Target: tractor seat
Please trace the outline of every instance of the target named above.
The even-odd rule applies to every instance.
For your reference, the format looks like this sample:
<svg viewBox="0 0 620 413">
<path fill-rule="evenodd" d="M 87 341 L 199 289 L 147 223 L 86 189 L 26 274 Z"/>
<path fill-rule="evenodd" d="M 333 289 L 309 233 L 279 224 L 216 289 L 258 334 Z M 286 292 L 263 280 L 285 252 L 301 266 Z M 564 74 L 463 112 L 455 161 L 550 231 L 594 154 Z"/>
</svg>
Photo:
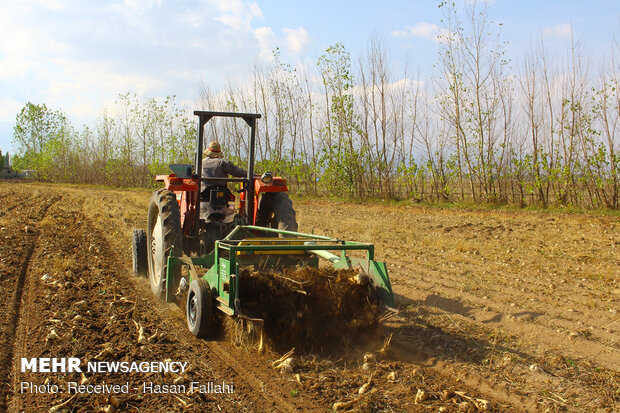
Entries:
<svg viewBox="0 0 620 413">
<path fill-rule="evenodd" d="M 205 188 L 201 193 L 201 201 L 209 202 L 214 209 L 215 209 L 224 207 L 228 205 L 228 202 L 235 202 L 235 197 L 226 186 L 220 185 L 210 185 Z"/>
</svg>

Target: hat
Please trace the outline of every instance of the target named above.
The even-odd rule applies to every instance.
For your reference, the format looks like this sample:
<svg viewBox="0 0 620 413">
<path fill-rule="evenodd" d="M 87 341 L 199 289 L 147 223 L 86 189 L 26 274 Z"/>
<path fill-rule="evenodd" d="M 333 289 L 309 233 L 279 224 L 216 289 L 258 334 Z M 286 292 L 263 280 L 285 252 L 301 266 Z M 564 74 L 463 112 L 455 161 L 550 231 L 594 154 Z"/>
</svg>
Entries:
<svg viewBox="0 0 620 413">
<path fill-rule="evenodd" d="M 223 157 L 220 144 L 216 141 L 211 141 L 208 146 L 208 148 L 204 151 L 204 155 L 207 157 L 212 158 L 219 158 Z"/>
</svg>

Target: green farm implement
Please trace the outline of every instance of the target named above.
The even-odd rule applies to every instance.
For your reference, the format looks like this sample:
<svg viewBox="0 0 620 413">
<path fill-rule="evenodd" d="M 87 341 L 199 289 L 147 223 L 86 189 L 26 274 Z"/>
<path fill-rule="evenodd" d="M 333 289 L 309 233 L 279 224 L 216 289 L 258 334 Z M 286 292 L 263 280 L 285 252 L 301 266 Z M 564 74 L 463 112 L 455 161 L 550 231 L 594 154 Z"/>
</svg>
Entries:
<svg viewBox="0 0 620 413">
<path fill-rule="evenodd" d="M 268 172 L 254 176 L 254 154 L 257 114 L 196 111 L 195 115 L 199 117 L 196 165 L 171 165 L 172 174 L 157 176 L 156 180 L 164 182 L 165 187 L 154 192 L 149 207 L 146 230 L 135 230 L 133 240 L 134 272 L 139 275 L 148 276 L 153 293 L 164 301 L 181 303 L 185 307 L 188 327 L 195 336 L 204 337 L 209 336 L 215 309 L 231 317 L 238 317 L 260 322 L 244 312 L 244 302 L 239 292 L 244 281 L 241 275 L 246 268 L 277 273 L 294 268 L 319 268 L 321 259 L 334 269 L 355 269 L 379 304 L 393 307 L 393 296 L 389 278 L 385 264 L 374 260 L 374 245 L 366 243 L 346 241 L 328 237 L 297 232 L 297 223 L 285 180 Z M 219 181 L 240 183 L 239 202 L 232 215 L 229 203 L 235 200 L 228 189 L 219 184 L 213 185 L 215 178 L 201 177 L 205 124 L 214 117 L 242 118 L 250 128 L 247 178 L 218 178 Z"/>
</svg>

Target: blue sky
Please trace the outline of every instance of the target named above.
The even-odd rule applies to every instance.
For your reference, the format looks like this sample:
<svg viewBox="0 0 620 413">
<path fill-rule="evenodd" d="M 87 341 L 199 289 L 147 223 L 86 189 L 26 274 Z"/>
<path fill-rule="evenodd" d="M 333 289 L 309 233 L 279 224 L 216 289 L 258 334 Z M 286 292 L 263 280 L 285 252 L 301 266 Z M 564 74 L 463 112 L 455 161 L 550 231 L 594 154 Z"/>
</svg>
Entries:
<svg viewBox="0 0 620 413">
<path fill-rule="evenodd" d="M 119 93 L 134 91 L 141 96 L 154 97 L 177 96 L 177 101 L 189 110 L 195 107 L 200 81 L 219 88 L 227 81 L 244 81 L 253 62 L 269 59 L 272 48 L 281 47 L 283 59 L 294 64 L 298 60 L 315 61 L 329 45 L 342 41 L 351 53 L 354 63 L 366 46 L 371 35 L 376 34 L 384 41 L 397 74 L 406 61 L 414 77 L 419 70 L 421 81 L 430 79 L 440 45 L 436 39 L 442 14 L 437 1 L 359 0 L 355 1 L 169 0 L 128 0 L 106 1 L 84 0 L 0 0 L 0 151 L 12 150 L 12 132 L 16 115 L 26 102 L 45 103 L 48 107 L 65 112 L 76 127 L 86 124 L 92 127 L 104 107 L 111 105 Z M 566 1 L 496 0 L 487 2 L 492 20 L 503 23 L 503 39 L 509 42 L 508 55 L 516 65 L 529 45 L 543 37 L 551 52 L 565 55 L 572 33 L 587 45 L 594 68 L 620 34 L 620 4 L 616 1 Z"/>
</svg>

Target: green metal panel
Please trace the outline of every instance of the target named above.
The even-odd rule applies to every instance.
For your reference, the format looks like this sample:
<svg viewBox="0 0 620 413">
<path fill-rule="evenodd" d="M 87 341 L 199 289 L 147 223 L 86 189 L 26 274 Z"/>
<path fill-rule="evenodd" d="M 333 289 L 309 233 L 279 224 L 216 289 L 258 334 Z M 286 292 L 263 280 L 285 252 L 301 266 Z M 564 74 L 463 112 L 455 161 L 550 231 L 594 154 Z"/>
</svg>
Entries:
<svg viewBox="0 0 620 413">
<path fill-rule="evenodd" d="M 170 256 L 167 259 L 166 288 L 168 293 L 166 299 L 167 302 L 174 302 L 175 300 L 174 295 L 177 291 L 172 291 L 173 275 L 175 271 L 180 270 L 179 266 L 186 265 L 183 261 L 190 259 L 193 265 L 205 268 L 213 267 L 214 261 L 214 257 L 213 252 L 200 257 L 184 257 L 182 258 Z M 202 278 L 206 278 L 210 285 L 214 285 L 215 281 L 217 281 L 217 272 L 213 271 L 214 276 L 210 275 L 211 271 L 208 271 Z M 191 283 L 193 279 L 190 273 L 188 282 Z"/>
<path fill-rule="evenodd" d="M 214 263 L 214 256 L 213 252 L 210 253 L 201 257 L 196 257 L 192 258 L 192 262 L 196 265 L 202 266 L 204 268 L 210 268 Z"/>
<path fill-rule="evenodd" d="M 218 283 L 219 275 L 217 271 L 217 267 L 216 266 L 212 266 L 202 278 L 207 280 L 206 281 L 210 284 L 209 285 L 216 289 Z"/>
<path fill-rule="evenodd" d="M 380 286 L 380 296 L 383 303 L 388 306 L 394 307 L 394 299 L 393 292 L 385 263 L 377 261 L 371 260 L 369 262 L 369 273 L 373 278 L 376 285 Z"/>
<path fill-rule="evenodd" d="M 218 295 L 227 303 L 229 307 L 232 307 L 231 303 L 232 304 L 229 293 L 233 291 L 230 289 L 230 285 L 229 281 L 231 272 L 230 273 L 231 266 L 229 260 L 220 257 L 219 262 L 219 275 L 218 284 L 214 285 L 218 292 Z M 224 284 L 229 282 L 229 292 L 228 292 L 224 290 Z"/>
</svg>

